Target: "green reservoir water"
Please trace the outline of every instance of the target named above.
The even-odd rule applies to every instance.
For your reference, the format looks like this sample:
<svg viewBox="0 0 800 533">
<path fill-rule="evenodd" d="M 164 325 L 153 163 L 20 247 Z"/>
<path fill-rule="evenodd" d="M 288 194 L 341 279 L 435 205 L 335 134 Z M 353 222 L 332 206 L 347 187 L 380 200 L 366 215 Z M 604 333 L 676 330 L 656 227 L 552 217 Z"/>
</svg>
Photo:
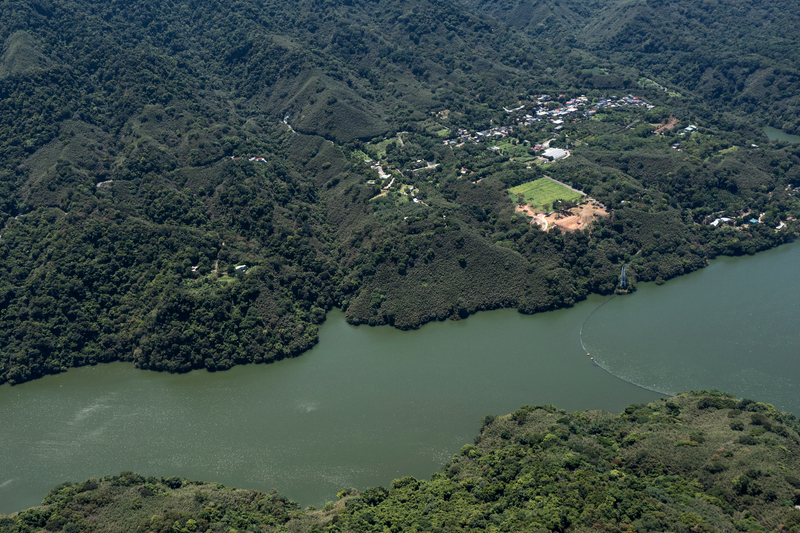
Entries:
<svg viewBox="0 0 800 533">
<path fill-rule="evenodd" d="M 49 489 L 61 482 L 134 470 L 146 476 L 176 476 L 219 482 L 239 488 L 277 489 L 304 505 L 325 503 L 343 487 L 385 485 L 404 474 L 426 478 L 476 435 L 483 415 L 509 413 L 524 404 L 552 404 L 569 411 L 600 408 L 619 413 L 627 404 L 651 401 L 661 396 L 620 380 L 590 364 L 579 343 L 580 324 L 607 298 L 594 297 L 572 308 L 528 317 L 511 310 L 480 313 L 464 321 L 429 324 L 414 332 L 346 325 L 341 312 L 331 312 L 320 331 L 320 344 L 301 357 L 271 365 L 251 365 L 220 373 L 197 372 L 173 375 L 141 371 L 122 363 L 83 368 L 14 387 L 0 386 L 0 512 L 10 512 L 38 504 Z M 582 340 L 603 365 L 632 382 L 668 392 L 713 387 L 765 401 L 800 414 L 799 315 L 796 302 L 799 288 L 800 243 L 746 258 L 716 260 L 709 268 L 658 287 L 644 283 L 635 294 L 613 299 L 586 320 Z"/>
<path fill-rule="evenodd" d="M 601 408 L 617 413 L 630 403 L 652 401 L 660 396 L 623 383 L 591 366 L 580 349 L 577 333 L 585 314 L 603 300 L 599 298 L 577 308 L 527 317 L 511 310 L 482 313 L 463 321 L 429 324 L 416 331 L 348 326 L 341 312 L 331 312 L 321 329 L 319 345 L 300 357 L 270 365 L 251 365 L 220 373 L 196 372 L 180 376 L 142 371 L 122 363 L 83 368 L 14 387 L 0 386 L 0 512 L 8 512 L 39 504 L 48 490 L 60 482 L 133 470 L 142 474 L 216 481 L 239 488 L 277 489 L 305 505 L 322 505 L 344 487 L 388 486 L 392 479 L 408 475 L 427 478 L 478 433 L 483 415 L 508 413 L 525 404 L 551 403 L 569 411 Z"/>
<path fill-rule="evenodd" d="M 746 258 L 720 258 L 701 271 L 671 281 L 660 287 L 646 283 L 631 297 L 616 297 L 599 309 L 587 321 L 583 329 L 583 342 L 589 352 L 608 370 L 625 379 L 669 394 L 692 389 L 719 389 L 744 397 L 772 403 L 780 409 L 800 415 L 800 242 Z"/>
<path fill-rule="evenodd" d="M 765 135 L 767 136 L 769 140 L 779 140 L 786 141 L 790 143 L 800 143 L 800 136 L 786 133 L 781 130 L 775 128 L 769 127 L 765 127 L 764 130 Z"/>
</svg>

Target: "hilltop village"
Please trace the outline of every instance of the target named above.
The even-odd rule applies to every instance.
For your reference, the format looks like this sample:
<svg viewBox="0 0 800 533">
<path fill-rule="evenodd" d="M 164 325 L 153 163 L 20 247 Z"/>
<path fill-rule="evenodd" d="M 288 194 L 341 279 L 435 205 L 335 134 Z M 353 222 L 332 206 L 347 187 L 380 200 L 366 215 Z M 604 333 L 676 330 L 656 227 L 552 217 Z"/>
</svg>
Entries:
<svg viewBox="0 0 800 533">
<path fill-rule="evenodd" d="M 503 165 L 527 170 L 546 169 L 548 165 L 571 156 L 569 136 L 564 131 L 565 126 L 598 119 L 600 114 L 621 108 L 654 109 L 653 105 L 632 94 L 623 97 L 609 96 L 591 101 L 584 95 L 568 99 L 564 94 L 554 97 L 545 94 L 532 97 L 533 103 L 520 104 L 515 107 L 503 107 L 491 120 L 488 128 L 447 127 L 449 112 L 445 110 L 435 114 L 438 121 L 431 124 L 428 135 L 445 139 L 440 143 L 456 152 L 467 146 L 485 145 L 487 152 Z M 529 185 L 520 185 L 522 192 L 509 188 L 509 195 L 517 204 L 517 212 L 530 217 L 530 222 L 546 230 L 558 227 L 570 231 L 584 227 L 598 216 L 608 215 L 605 206 L 568 185 L 531 172 Z M 418 158 L 407 162 L 399 169 L 387 156 L 388 145 L 393 143 L 401 149 L 414 133 L 403 131 L 377 142 L 367 143 L 364 150 L 355 154 L 376 173 L 376 177 L 367 181 L 367 185 L 379 186 L 380 190 L 373 199 L 383 198 L 395 192 L 397 201 L 408 201 L 427 207 L 421 196 L 421 179 L 429 182 L 436 181 L 436 173 L 444 171 L 441 162 Z M 477 183 L 483 178 L 466 164 L 453 169 L 457 177 Z M 531 197 L 533 189 L 539 192 Z M 541 140 L 532 140 L 531 135 Z"/>
<path fill-rule="evenodd" d="M 444 141 L 445 144 L 460 147 L 468 142 L 477 143 L 497 138 L 505 137 L 514 132 L 514 126 L 531 126 L 539 122 L 545 122 L 554 125 L 553 131 L 560 131 L 567 120 L 575 120 L 579 118 L 590 118 L 602 109 L 610 109 L 629 106 L 643 107 L 652 110 L 654 106 L 632 95 L 621 98 L 614 96 L 600 99 L 591 107 L 588 98 L 583 95 L 574 99 L 570 99 L 561 104 L 548 95 L 535 96 L 537 102 L 530 112 L 525 113 L 526 105 L 521 105 L 511 109 L 504 107 L 503 111 L 512 118 L 511 125 L 503 125 L 472 133 L 468 129 L 459 128 L 457 138 Z M 561 95 L 557 98 L 564 99 L 565 95 Z"/>
<path fill-rule="evenodd" d="M 377 188 L 372 200 L 389 199 L 396 203 L 408 202 L 425 207 L 431 207 L 426 197 L 442 176 L 452 175 L 478 184 L 486 175 L 486 161 L 490 161 L 494 170 L 514 169 L 531 171 L 530 178 L 510 184 L 508 191 L 518 213 L 523 214 L 546 231 L 559 227 L 567 232 L 583 228 L 599 216 L 608 216 L 611 208 L 588 196 L 586 192 L 542 173 L 555 163 L 571 157 L 573 148 L 591 142 L 597 121 L 619 123 L 613 135 L 640 134 L 669 135 L 669 147 L 679 152 L 696 139 L 709 137 L 697 124 L 681 122 L 670 114 L 654 124 L 648 112 L 664 110 L 633 94 L 623 96 L 609 95 L 592 99 L 584 95 L 572 97 L 541 94 L 512 106 L 504 106 L 492 114 L 487 128 L 454 123 L 449 109 L 435 112 L 432 119 L 424 122 L 425 130 L 404 131 L 365 143 L 362 150 L 355 150 L 353 156 L 375 173 L 364 184 Z M 740 209 L 736 211 L 710 211 L 695 222 L 715 228 L 731 227 L 740 230 L 752 225 L 765 224 L 779 231 L 795 218 L 791 216 L 781 219 L 777 214 L 753 209 Z M 418 142 L 420 138 L 435 139 L 463 163 L 454 166 L 427 155 L 410 160 L 393 158 L 388 154 L 392 147 L 401 152 Z M 245 159 L 255 163 L 267 163 L 267 158 L 256 156 L 231 156 L 235 160 Z M 738 146 L 721 146 L 718 155 L 738 150 Z M 462 156 L 457 153 L 469 147 L 471 156 Z M 788 193 L 796 196 L 800 188 L 789 187 Z M 484 157 L 473 150 L 485 145 Z M 281 121 L 294 133 L 287 116 Z M 633 199 L 620 199 L 619 206 L 629 202 Z M 755 143 L 748 149 L 759 149 Z"/>
</svg>

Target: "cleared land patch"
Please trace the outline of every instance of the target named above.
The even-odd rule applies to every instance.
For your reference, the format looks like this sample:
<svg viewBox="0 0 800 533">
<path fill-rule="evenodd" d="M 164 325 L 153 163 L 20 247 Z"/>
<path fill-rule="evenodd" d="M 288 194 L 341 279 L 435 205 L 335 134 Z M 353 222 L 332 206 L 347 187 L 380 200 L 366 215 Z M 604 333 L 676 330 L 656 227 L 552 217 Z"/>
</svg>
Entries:
<svg viewBox="0 0 800 533">
<path fill-rule="evenodd" d="M 518 204 L 523 203 L 528 204 L 533 210 L 548 212 L 553 210 L 553 204 L 560 200 L 567 200 L 576 201 L 584 197 L 581 194 L 569 188 L 564 186 L 549 178 L 542 178 L 508 189 L 513 201 Z"/>
<path fill-rule="evenodd" d="M 529 147 L 524 144 L 515 144 L 508 140 L 503 139 L 496 142 L 492 145 L 497 147 L 502 155 L 508 156 L 519 162 L 529 162 L 537 158 L 531 154 Z"/>
<path fill-rule="evenodd" d="M 536 212 L 528 206 L 524 206 L 520 205 L 516 207 L 515 211 L 532 217 L 531 223 L 536 224 L 545 231 L 550 231 L 552 228 L 557 227 L 564 231 L 573 231 L 586 228 L 595 220 L 600 217 L 608 216 L 607 209 L 593 200 L 588 200 L 583 202 L 579 205 L 566 211 L 553 212 L 547 215 Z"/>
</svg>

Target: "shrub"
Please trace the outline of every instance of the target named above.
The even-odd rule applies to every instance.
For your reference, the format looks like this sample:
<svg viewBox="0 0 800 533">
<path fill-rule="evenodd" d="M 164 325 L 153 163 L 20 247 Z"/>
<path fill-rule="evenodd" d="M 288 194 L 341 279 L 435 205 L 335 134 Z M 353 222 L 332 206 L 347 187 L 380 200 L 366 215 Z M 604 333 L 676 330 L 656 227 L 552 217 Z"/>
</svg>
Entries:
<svg viewBox="0 0 800 533">
<path fill-rule="evenodd" d="M 767 416 L 761 413 L 753 413 L 751 416 L 751 423 L 754 425 L 758 425 L 763 427 L 767 431 L 771 430 L 771 424 Z"/>
<path fill-rule="evenodd" d="M 386 499 L 389 495 L 388 489 L 378 486 L 380 487 L 374 487 L 367 489 L 362 493 L 361 498 L 364 502 L 366 504 L 370 506 L 374 506 L 378 505 Z"/>
<path fill-rule="evenodd" d="M 164 482 L 169 488 L 174 489 L 180 488 L 183 484 L 181 479 L 175 476 L 174 476 L 164 480 Z"/>
<path fill-rule="evenodd" d="M 397 489 L 408 488 L 412 490 L 416 490 L 419 486 L 419 481 L 412 476 L 407 476 L 402 478 L 393 480 L 392 483 L 392 488 Z"/>
<path fill-rule="evenodd" d="M 690 434 L 690 439 L 695 442 L 700 443 L 706 442 L 705 441 L 705 433 L 701 431 L 697 431 Z"/>
<path fill-rule="evenodd" d="M 700 409 L 716 408 L 717 409 L 732 408 L 736 407 L 737 403 L 733 398 L 715 396 L 711 397 L 707 396 L 698 401 L 697 406 Z"/>
<path fill-rule="evenodd" d="M 745 474 L 741 474 L 733 478 L 732 485 L 733 488 L 738 494 L 743 495 L 748 493 L 748 489 L 751 482 L 751 479 Z"/>
<path fill-rule="evenodd" d="M 540 434 L 534 433 L 525 433 L 520 439 L 520 443 L 530 445 L 532 446 L 541 443 L 544 438 L 544 436 Z"/>
<path fill-rule="evenodd" d="M 516 421 L 518 425 L 521 425 L 525 423 L 527 419 L 527 415 L 528 415 L 527 411 L 521 409 L 516 411 L 512 414 L 511 419 Z"/>
</svg>

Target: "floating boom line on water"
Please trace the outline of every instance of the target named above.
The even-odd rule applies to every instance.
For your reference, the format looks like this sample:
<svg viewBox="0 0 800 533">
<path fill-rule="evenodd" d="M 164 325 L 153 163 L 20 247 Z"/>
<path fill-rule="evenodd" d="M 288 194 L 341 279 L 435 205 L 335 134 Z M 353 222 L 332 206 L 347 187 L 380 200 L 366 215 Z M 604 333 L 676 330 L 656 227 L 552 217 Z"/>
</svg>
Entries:
<svg viewBox="0 0 800 533">
<path fill-rule="evenodd" d="M 602 307 L 612 300 L 617 295 L 612 295 L 609 299 L 604 302 L 597 307 L 586 317 L 581 325 L 579 333 L 580 344 L 585 352 L 587 351 L 582 339 L 582 332 L 585 324 L 592 315 Z"/>
<path fill-rule="evenodd" d="M 610 375 L 620 380 L 629 384 L 648 391 L 668 397 L 673 395 L 653 388 L 647 387 L 624 378 L 614 373 L 602 365 L 593 357 L 589 358 L 593 365 L 608 373 Z M 590 317 L 602 307 L 612 300 L 617 295 L 612 295 L 611 297 L 596 307 L 584 320 L 581 325 L 579 332 L 579 338 L 581 346 L 586 354 L 590 355 L 585 346 L 582 337 L 582 333 L 584 326 Z"/>
</svg>

